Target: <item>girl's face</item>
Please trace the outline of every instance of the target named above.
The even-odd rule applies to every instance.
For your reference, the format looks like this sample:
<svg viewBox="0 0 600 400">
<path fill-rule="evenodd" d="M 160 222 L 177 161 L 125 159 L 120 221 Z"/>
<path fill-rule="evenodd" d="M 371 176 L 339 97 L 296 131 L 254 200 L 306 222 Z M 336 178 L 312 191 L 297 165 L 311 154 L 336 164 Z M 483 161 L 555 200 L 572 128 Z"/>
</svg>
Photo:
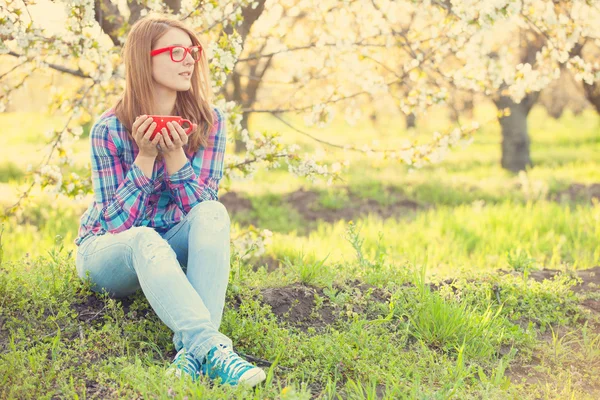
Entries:
<svg viewBox="0 0 600 400">
<path fill-rule="evenodd" d="M 184 72 L 193 72 L 196 64 L 191 54 L 188 52 L 182 62 L 174 62 L 171 58 L 170 51 L 165 51 L 160 54 L 152 56 L 152 76 L 156 84 L 168 90 L 177 91 L 188 91 L 191 87 L 191 73 L 189 76 L 179 75 Z M 152 49 L 153 50 L 176 45 L 187 47 L 193 46 L 191 39 L 185 31 L 177 28 L 172 28 L 160 38 Z"/>
</svg>

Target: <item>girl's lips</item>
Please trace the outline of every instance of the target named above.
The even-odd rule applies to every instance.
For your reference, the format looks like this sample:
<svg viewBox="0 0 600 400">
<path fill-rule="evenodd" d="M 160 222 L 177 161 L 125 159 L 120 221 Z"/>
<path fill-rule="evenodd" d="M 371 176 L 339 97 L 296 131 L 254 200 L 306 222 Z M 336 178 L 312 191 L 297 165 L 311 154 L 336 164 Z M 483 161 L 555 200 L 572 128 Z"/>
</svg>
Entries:
<svg viewBox="0 0 600 400">
<path fill-rule="evenodd" d="M 191 75 L 192 74 L 178 74 L 181 76 L 185 78 L 186 79 L 190 79 Z"/>
</svg>

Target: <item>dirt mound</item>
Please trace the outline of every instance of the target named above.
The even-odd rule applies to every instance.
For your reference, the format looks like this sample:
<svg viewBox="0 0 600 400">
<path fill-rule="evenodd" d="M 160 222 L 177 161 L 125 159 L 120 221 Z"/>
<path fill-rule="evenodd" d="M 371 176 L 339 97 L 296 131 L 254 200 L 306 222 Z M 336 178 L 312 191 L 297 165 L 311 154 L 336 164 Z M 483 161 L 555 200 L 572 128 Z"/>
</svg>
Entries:
<svg viewBox="0 0 600 400">
<path fill-rule="evenodd" d="M 321 194 L 317 191 L 300 189 L 283 196 L 283 200 L 293 208 L 307 221 L 313 221 L 322 220 L 330 223 L 342 220 L 354 220 L 361 216 L 372 214 L 379 215 L 382 219 L 405 216 L 421 207 L 417 202 L 405 198 L 391 189 L 387 190 L 391 199 L 390 204 L 383 204 L 372 198 L 363 198 L 345 187 L 341 187 L 340 192 L 345 193 L 344 201 L 345 205 L 338 208 L 332 208 L 324 207 L 319 201 Z M 231 215 L 253 210 L 252 202 L 241 194 L 234 192 L 229 192 L 219 197 L 219 201 L 223 203 Z"/>
<path fill-rule="evenodd" d="M 101 321 L 103 316 L 106 312 L 105 304 L 103 300 L 95 294 L 91 294 L 83 299 L 82 303 L 72 303 L 71 306 L 76 310 L 78 315 L 77 319 L 87 324 L 94 325 L 94 321 Z"/>
<path fill-rule="evenodd" d="M 298 326 L 305 331 L 308 326 L 312 326 L 316 328 L 331 324 L 335 321 L 334 309 L 329 302 L 325 304 L 311 316 L 316 305 L 314 293 L 326 297 L 321 289 L 317 289 L 299 284 L 278 288 L 269 288 L 262 291 L 263 301 L 271 306 L 272 311 L 280 320 L 284 320 L 292 325 Z"/>
<path fill-rule="evenodd" d="M 403 216 L 419 208 L 418 203 L 398 196 L 391 204 L 387 205 L 382 204 L 371 198 L 362 198 L 345 187 L 339 190 L 346 190 L 347 196 L 349 201 L 346 206 L 335 209 L 326 208 L 319 204 L 319 200 L 320 194 L 315 191 L 306 191 L 303 189 L 293 192 L 285 196 L 285 201 L 295 208 L 305 219 L 311 221 L 322 220 L 330 223 L 341 220 L 353 220 L 361 216 L 371 214 L 375 214 L 384 219 L 394 217 Z"/>
<path fill-rule="evenodd" d="M 279 258 L 277 259 L 268 254 L 264 254 L 255 260 L 251 262 L 253 271 L 257 272 L 259 268 L 266 265 L 268 272 L 272 272 L 278 268 L 280 264 Z"/>
<path fill-rule="evenodd" d="M 280 322 L 285 322 L 306 332 L 308 327 L 321 328 L 335 323 L 338 318 L 342 318 L 347 309 L 332 303 L 329 296 L 325 294 L 323 289 L 298 283 L 284 287 L 263 289 L 261 293 L 263 302 L 269 305 Z M 384 303 L 389 301 L 390 293 L 384 290 L 355 280 L 344 287 L 333 285 L 334 291 L 349 294 L 352 311 L 359 314 L 368 314 L 372 312 L 374 303 Z M 322 304 L 318 308 L 315 294 L 322 298 Z M 358 297 L 360 301 L 354 302 Z"/>
<path fill-rule="evenodd" d="M 571 184 L 567 189 L 553 194 L 549 194 L 548 197 L 551 200 L 561 202 L 565 202 L 569 201 L 571 202 L 584 200 L 590 202 L 592 201 L 592 199 L 600 200 L 600 183 L 596 183 L 589 185 L 578 183 Z"/>
<path fill-rule="evenodd" d="M 595 266 L 595 267 L 583 270 L 576 271 L 576 275 L 583 281 L 572 287 L 572 290 L 576 293 L 593 290 L 598 290 L 600 287 L 600 266 Z M 563 273 L 563 271 L 552 269 L 544 269 L 540 270 L 529 271 L 529 278 L 539 282 L 547 279 L 550 280 L 554 278 L 558 273 Z M 517 276 L 521 276 L 522 272 L 501 270 L 498 271 L 503 274 L 509 274 Z"/>
<path fill-rule="evenodd" d="M 598 313 L 600 314 L 600 300 L 587 299 L 582 302 L 582 303 L 584 306 L 592 310 L 593 312 Z"/>
<path fill-rule="evenodd" d="M 229 192 L 221 196 L 219 196 L 219 200 L 226 208 L 230 214 L 234 214 L 252 210 L 253 209 L 252 202 L 248 199 L 242 196 L 235 192 Z"/>
<path fill-rule="evenodd" d="M 600 265 L 592 268 L 578 271 L 577 273 L 579 277 L 584 281 L 573 289 L 578 292 L 583 291 L 592 290 L 596 290 L 600 289 Z"/>
<path fill-rule="evenodd" d="M 101 326 L 104 324 L 103 317 L 108 311 L 105 303 L 99 294 L 93 293 L 82 299 L 82 301 L 78 303 L 71 303 L 72 308 L 78 313 L 77 319 L 82 322 L 94 326 Z M 154 313 L 150 306 L 143 310 L 134 310 L 130 312 L 130 307 L 138 297 L 143 299 L 144 295 L 143 292 L 139 291 L 130 296 L 122 298 L 114 298 L 115 302 L 119 305 L 120 304 L 126 318 L 140 320 L 146 318 L 149 313 Z"/>
</svg>

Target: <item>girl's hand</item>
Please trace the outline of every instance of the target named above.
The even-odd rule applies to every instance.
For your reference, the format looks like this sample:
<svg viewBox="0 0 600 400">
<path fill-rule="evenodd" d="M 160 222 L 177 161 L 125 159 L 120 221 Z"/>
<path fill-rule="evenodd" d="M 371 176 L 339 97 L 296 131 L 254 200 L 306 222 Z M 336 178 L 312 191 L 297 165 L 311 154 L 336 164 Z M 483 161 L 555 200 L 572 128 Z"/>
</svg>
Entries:
<svg viewBox="0 0 600 400">
<path fill-rule="evenodd" d="M 171 135 L 173 139 L 170 138 L 166 128 L 163 128 L 160 135 L 156 135 L 161 137 L 159 142 L 161 151 L 164 155 L 166 157 L 179 151 L 179 149 L 188 144 L 188 136 L 183 129 L 179 123 L 168 121 L 167 126 Z M 195 129 L 196 125 L 197 124 L 193 124 Z"/>
<path fill-rule="evenodd" d="M 147 157 L 156 157 L 158 153 L 157 145 L 163 135 L 158 134 L 151 142 L 150 138 L 154 132 L 157 124 L 151 118 L 146 115 L 142 115 L 137 117 L 132 127 L 132 135 L 139 149 L 140 154 Z"/>
</svg>

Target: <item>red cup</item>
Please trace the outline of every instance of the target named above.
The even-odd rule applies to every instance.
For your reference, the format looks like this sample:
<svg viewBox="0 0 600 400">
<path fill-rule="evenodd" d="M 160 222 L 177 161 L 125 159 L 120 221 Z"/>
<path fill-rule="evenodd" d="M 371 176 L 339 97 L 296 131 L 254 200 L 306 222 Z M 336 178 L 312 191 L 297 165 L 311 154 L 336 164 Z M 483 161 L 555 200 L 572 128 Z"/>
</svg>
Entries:
<svg viewBox="0 0 600 400">
<path fill-rule="evenodd" d="M 169 137 L 173 140 L 172 136 L 168 127 L 167 122 L 177 123 L 184 128 L 186 134 L 189 135 L 193 129 L 193 123 L 187 119 L 185 119 L 179 116 L 161 115 L 148 115 L 157 125 L 155 128 L 154 132 L 149 139 L 152 140 L 155 138 L 156 134 L 161 133 L 162 128 L 166 128 L 167 132 L 169 133 Z M 184 127 L 185 123 L 187 123 L 188 127 Z"/>
</svg>

